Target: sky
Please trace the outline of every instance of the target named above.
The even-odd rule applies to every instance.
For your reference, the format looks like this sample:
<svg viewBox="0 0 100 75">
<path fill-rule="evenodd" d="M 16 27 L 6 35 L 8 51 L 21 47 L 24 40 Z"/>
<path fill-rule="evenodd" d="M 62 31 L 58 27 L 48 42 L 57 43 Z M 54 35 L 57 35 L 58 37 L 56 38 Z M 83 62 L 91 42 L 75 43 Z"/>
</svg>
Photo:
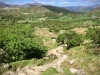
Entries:
<svg viewBox="0 0 100 75">
<path fill-rule="evenodd" d="M 100 4 L 100 0 L 0 0 L 2 2 L 4 2 L 8 4 L 15 4 L 20 5 L 28 3 L 40 3 L 48 5 L 59 6 L 88 6 L 98 4 Z"/>
</svg>

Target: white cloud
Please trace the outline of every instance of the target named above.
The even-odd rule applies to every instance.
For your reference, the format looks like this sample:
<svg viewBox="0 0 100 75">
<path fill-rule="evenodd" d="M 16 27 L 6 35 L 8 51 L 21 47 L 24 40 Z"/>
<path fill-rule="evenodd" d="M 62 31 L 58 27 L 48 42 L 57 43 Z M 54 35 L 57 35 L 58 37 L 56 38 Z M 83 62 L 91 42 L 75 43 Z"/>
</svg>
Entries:
<svg viewBox="0 0 100 75">
<path fill-rule="evenodd" d="M 46 4 L 55 4 L 57 2 L 39 2 L 37 3 Z"/>
<path fill-rule="evenodd" d="M 72 2 L 59 2 L 59 4 L 67 4 Z"/>
<path fill-rule="evenodd" d="M 77 0 L 79 1 L 87 3 L 100 3 L 100 0 Z"/>
<path fill-rule="evenodd" d="M 47 4 L 47 2 L 37 2 L 43 4 Z"/>
<path fill-rule="evenodd" d="M 48 2 L 48 4 L 55 4 L 57 2 Z"/>
<path fill-rule="evenodd" d="M 32 0 L 35 2 L 66 2 L 68 0 Z"/>
</svg>

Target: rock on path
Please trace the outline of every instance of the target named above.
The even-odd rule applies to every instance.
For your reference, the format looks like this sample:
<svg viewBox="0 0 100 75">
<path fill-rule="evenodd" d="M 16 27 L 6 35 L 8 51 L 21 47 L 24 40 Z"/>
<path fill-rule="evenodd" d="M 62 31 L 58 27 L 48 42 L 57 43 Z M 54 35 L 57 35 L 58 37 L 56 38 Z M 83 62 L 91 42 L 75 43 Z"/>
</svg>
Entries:
<svg viewBox="0 0 100 75">
<path fill-rule="evenodd" d="M 63 61 L 64 62 L 68 57 L 69 56 L 62 54 L 63 52 L 63 48 L 64 47 L 60 46 L 58 48 L 51 50 L 47 52 L 47 56 L 52 55 L 58 56 L 57 57 L 57 59 L 52 62 L 45 65 L 37 66 L 28 66 L 24 67 L 21 69 L 17 69 L 15 73 L 18 75 L 40 75 L 41 73 L 42 72 L 46 70 L 51 67 L 56 68 L 59 73 L 64 73 L 63 69 L 60 67 Z M 9 75 L 13 75 L 9 73 L 10 74 L 6 73 L 4 74 Z"/>
</svg>

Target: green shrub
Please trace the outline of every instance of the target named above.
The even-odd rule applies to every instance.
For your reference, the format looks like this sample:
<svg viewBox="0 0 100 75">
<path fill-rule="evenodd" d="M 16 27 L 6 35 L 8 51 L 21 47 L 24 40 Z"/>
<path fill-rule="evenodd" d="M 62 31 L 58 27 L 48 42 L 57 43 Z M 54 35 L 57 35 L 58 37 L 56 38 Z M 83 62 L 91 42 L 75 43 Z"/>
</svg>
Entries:
<svg viewBox="0 0 100 75">
<path fill-rule="evenodd" d="M 56 41 L 58 42 L 56 43 L 62 43 L 62 44 L 66 43 L 67 45 L 67 49 L 77 46 L 78 46 L 82 43 L 80 42 L 83 42 L 82 36 L 81 35 L 76 33 L 73 31 L 69 31 L 66 33 L 59 34 Z"/>
<path fill-rule="evenodd" d="M 7 26 L 6 28 L 1 30 L 0 39 L 0 46 L 5 52 L 4 56 L 2 57 L 5 58 L 1 61 L 6 62 L 11 62 L 25 59 L 38 58 L 42 58 L 45 54 L 47 50 L 47 47 L 44 46 L 41 40 L 41 38 L 40 38 L 34 34 L 33 33 L 34 29 L 30 28 L 30 25 L 24 25 L 26 26 L 22 25 L 16 25 L 14 26 L 9 26 L 9 27 Z"/>
<path fill-rule="evenodd" d="M 100 28 L 92 27 L 94 28 L 89 28 L 86 35 L 87 35 L 88 38 L 92 40 L 91 44 L 87 46 L 87 50 L 91 49 L 89 50 L 92 50 L 87 52 L 89 52 L 97 55 L 100 54 Z"/>
</svg>

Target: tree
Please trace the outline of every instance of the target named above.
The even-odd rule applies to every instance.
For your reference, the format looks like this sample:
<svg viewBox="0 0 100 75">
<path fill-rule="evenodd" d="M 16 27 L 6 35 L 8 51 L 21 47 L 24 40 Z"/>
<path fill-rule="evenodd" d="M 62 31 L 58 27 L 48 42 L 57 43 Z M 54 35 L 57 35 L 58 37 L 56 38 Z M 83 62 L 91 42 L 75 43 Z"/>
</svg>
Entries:
<svg viewBox="0 0 100 75">
<path fill-rule="evenodd" d="M 47 50 L 47 47 L 44 46 L 41 40 L 41 38 L 40 38 L 34 34 L 33 35 L 34 29 L 29 26 L 31 25 L 15 25 L 13 26 L 9 26 L 8 28 L 8 26 L 4 29 L 1 30 L 0 39 L 0 46 L 5 52 L 4 56 L 2 57 L 4 58 L 3 61 L 4 62 L 11 62 L 25 59 L 38 58 L 42 58 L 45 54 Z"/>
<path fill-rule="evenodd" d="M 80 34 L 74 33 L 76 32 L 69 30 L 71 31 L 66 32 L 68 33 L 63 33 L 58 35 L 57 40 L 58 43 L 62 42 L 63 44 L 66 43 L 67 45 L 67 49 L 69 49 L 73 47 L 78 46 L 82 43 L 80 42 L 83 42 L 82 36 Z"/>
<path fill-rule="evenodd" d="M 66 38 L 66 33 L 63 33 L 58 35 L 56 40 L 58 44 L 64 44 L 65 42 L 64 41 Z"/>
<path fill-rule="evenodd" d="M 87 37 L 91 40 L 92 40 L 91 44 L 88 46 L 87 47 L 88 51 L 90 47 L 90 51 L 87 52 L 89 52 L 97 55 L 100 54 L 100 28 L 94 27 L 93 28 L 89 28 L 86 35 L 87 35 Z"/>
</svg>

